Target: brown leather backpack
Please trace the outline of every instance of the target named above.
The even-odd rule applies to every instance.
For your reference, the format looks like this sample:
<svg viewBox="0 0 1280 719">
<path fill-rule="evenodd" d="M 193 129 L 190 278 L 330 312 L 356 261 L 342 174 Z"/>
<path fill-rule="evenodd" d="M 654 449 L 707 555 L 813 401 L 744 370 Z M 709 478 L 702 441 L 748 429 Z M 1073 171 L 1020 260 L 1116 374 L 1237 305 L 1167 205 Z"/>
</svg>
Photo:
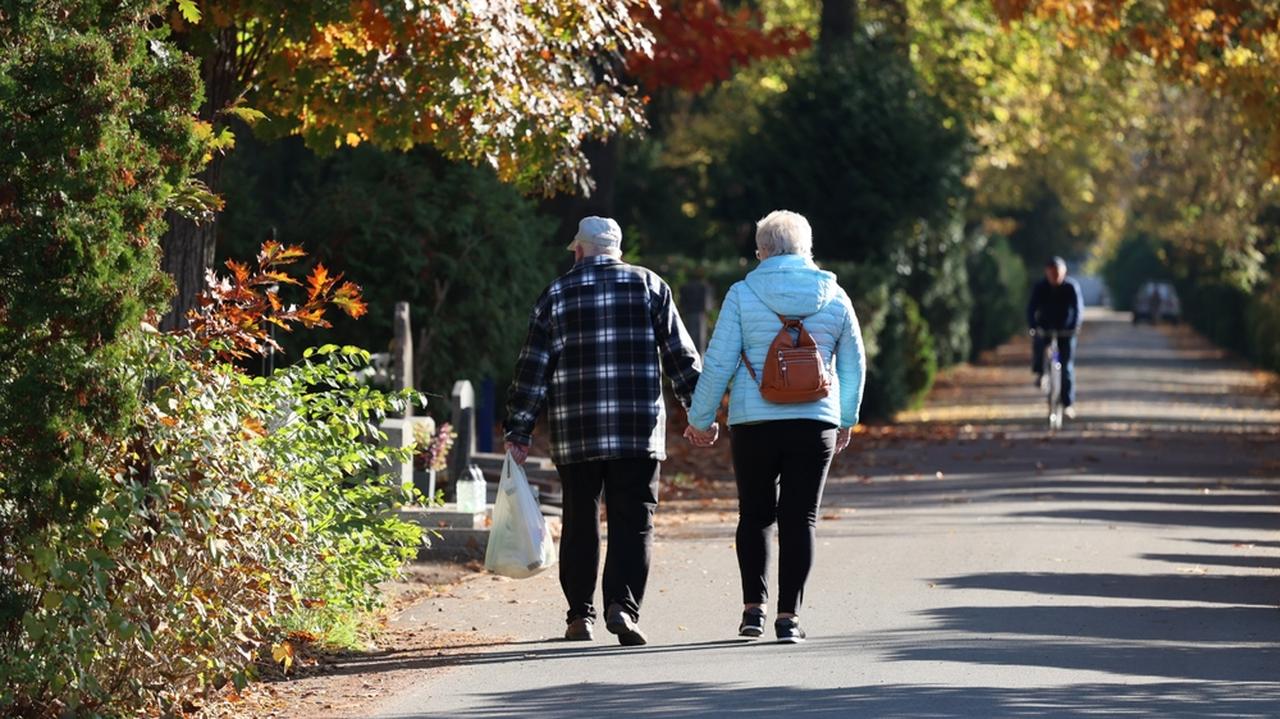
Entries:
<svg viewBox="0 0 1280 719">
<path fill-rule="evenodd" d="M 778 314 L 783 326 L 769 347 L 762 377 L 758 377 L 744 350 L 742 354 L 742 359 L 752 379 L 756 381 L 764 400 L 782 404 L 812 402 L 828 396 L 831 383 L 828 369 L 815 342 L 805 329 L 802 320 L 786 318 Z"/>
</svg>

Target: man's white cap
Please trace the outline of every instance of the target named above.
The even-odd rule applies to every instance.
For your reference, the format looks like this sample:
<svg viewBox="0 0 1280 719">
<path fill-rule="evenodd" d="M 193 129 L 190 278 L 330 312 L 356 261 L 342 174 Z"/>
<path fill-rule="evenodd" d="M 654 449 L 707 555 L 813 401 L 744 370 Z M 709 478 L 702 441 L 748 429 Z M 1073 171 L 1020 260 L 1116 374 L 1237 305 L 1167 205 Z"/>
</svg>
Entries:
<svg viewBox="0 0 1280 719">
<path fill-rule="evenodd" d="M 580 220 L 578 231 L 567 249 L 572 250 L 580 243 L 587 243 L 603 249 L 621 250 L 622 232 L 617 222 L 610 218 L 595 216 L 589 216 Z"/>
</svg>

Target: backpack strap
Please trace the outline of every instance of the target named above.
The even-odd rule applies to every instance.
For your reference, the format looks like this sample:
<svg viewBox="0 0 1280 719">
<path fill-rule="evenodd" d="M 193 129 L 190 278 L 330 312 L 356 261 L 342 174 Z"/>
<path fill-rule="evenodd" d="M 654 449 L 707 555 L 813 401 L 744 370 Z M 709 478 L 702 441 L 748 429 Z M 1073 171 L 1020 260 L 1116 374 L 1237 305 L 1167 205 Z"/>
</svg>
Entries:
<svg viewBox="0 0 1280 719">
<path fill-rule="evenodd" d="M 757 376 L 755 371 L 746 354 L 745 349 L 741 350 L 741 359 L 747 369 L 752 380 L 759 384 L 760 380 Z"/>
<path fill-rule="evenodd" d="M 790 320 L 780 314 L 775 313 L 785 328 L 795 329 L 799 329 L 801 333 L 804 333 L 803 325 L 801 320 L 791 319 Z M 751 378 L 759 385 L 760 381 L 752 365 L 749 360 L 745 351 L 745 341 L 744 346 L 740 353 L 742 361 L 746 367 Z"/>
</svg>

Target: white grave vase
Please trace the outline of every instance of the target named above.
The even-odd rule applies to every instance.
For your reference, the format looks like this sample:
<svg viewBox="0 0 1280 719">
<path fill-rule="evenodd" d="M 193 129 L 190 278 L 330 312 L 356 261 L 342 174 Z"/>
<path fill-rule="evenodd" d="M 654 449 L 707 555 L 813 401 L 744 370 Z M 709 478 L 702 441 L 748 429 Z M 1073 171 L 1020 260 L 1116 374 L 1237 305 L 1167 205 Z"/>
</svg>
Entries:
<svg viewBox="0 0 1280 719">
<path fill-rule="evenodd" d="M 485 511 L 487 502 L 486 492 L 487 486 L 483 475 L 480 469 L 474 465 L 470 465 L 458 480 L 456 484 L 457 508 L 459 512 L 468 513 L 477 513 Z"/>
</svg>

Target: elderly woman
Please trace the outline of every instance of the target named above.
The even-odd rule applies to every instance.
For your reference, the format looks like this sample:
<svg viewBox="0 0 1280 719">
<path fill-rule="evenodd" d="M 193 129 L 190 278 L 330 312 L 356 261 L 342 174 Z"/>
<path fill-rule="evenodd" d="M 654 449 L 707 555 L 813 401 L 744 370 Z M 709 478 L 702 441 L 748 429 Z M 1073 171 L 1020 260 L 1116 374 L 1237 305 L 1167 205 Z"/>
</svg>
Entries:
<svg viewBox="0 0 1280 719">
<path fill-rule="evenodd" d="M 689 412 L 688 439 L 698 446 L 709 446 L 719 436 L 715 415 L 727 388 L 731 387 L 728 421 L 740 504 L 736 546 L 741 575 L 744 607 L 739 635 L 758 638 L 765 632 L 767 576 L 774 526 L 778 527 L 779 560 L 776 635 L 780 642 L 797 643 L 806 637 L 797 614 L 814 558 L 816 518 L 826 477 L 833 457 L 848 445 L 852 426 L 857 423 L 864 382 L 865 355 L 858 322 L 850 301 L 834 274 L 819 269 L 812 260 L 812 231 L 805 217 L 793 212 L 775 210 L 757 223 L 756 240 L 759 266 L 731 287 L 723 303 Z M 766 355 L 780 355 L 775 346 L 785 322 L 791 339 L 813 342 L 808 348 L 811 368 L 815 352 L 821 363 L 819 397 L 803 402 L 777 391 L 778 365 Z"/>
</svg>

